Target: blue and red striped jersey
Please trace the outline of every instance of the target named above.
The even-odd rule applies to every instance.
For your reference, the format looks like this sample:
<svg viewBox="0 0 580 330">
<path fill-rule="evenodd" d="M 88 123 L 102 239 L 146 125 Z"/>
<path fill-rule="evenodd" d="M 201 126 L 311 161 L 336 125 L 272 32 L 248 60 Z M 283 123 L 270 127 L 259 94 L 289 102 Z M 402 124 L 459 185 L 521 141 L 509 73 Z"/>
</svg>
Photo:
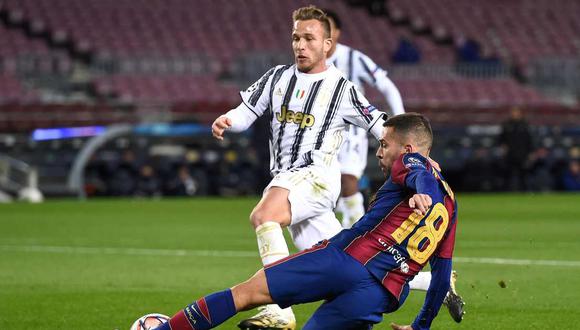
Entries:
<svg viewBox="0 0 580 330">
<path fill-rule="evenodd" d="M 454 247 L 457 216 L 457 205 L 452 191 L 438 170 L 431 165 L 428 159 L 417 153 L 408 153 L 400 156 L 393 165 L 390 176 L 376 194 L 365 215 L 350 230 L 344 230 L 335 236 L 330 241 L 363 264 L 398 300 L 405 285 L 409 281 L 419 272 L 432 257 L 451 259 Z M 408 206 L 409 200 L 415 193 L 428 194 L 434 202 L 425 215 L 418 215 Z"/>
</svg>

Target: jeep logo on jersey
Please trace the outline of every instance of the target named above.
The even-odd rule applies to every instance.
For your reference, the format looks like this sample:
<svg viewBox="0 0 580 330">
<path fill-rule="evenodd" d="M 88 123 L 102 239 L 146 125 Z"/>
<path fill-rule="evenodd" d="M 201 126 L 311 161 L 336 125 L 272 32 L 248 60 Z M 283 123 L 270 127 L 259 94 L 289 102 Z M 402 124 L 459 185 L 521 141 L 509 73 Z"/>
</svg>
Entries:
<svg viewBox="0 0 580 330">
<path fill-rule="evenodd" d="M 282 106 L 281 111 L 276 113 L 276 118 L 279 122 L 283 122 L 292 123 L 299 125 L 302 130 L 306 127 L 310 127 L 314 125 L 315 121 L 315 117 L 309 114 L 305 114 L 301 112 L 296 112 L 288 109 L 284 106 Z"/>
</svg>

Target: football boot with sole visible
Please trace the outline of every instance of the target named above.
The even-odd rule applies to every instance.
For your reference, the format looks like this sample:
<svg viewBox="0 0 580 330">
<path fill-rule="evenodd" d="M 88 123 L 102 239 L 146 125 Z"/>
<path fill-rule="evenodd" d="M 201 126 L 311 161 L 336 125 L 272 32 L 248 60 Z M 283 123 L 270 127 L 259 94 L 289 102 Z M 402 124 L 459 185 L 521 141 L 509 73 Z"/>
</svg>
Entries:
<svg viewBox="0 0 580 330">
<path fill-rule="evenodd" d="M 248 319 L 241 321 L 238 325 L 239 328 L 243 330 L 255 330 L 259 329 L 278 330 L 294 330 L 296 327 L 296 321 L 291 309 L 283 310 L 278 305 L 268 305 L 264 306 L 258 307 L 259 313 Z"/>
<path fill-rule="evenodd" d="M 444 300 L 443 303 L 447 308 L 451 316 L 455 322 L 460 323 L 462 320 L 465 313 L 464 307 L 465 303 L 461 296 L 457 293 L 456 288 L 457 275 L 456 271 L 452 271 L 450 282 L 450 288 L 447 295 Z"/>
</svg>

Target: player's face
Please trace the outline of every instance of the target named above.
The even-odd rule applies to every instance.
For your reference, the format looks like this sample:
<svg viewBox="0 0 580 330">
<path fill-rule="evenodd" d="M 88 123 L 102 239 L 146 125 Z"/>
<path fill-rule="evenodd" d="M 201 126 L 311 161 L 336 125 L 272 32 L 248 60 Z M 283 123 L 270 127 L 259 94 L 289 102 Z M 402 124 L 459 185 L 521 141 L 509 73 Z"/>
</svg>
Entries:
<svg viewBox="0 0 580 330">
<path fill-rule="evenodd" d="M 298 70 L 305 73 L 318 73 L 326 70 L 325 58 L 332 44 L 331 38 L 325 38 L 324 29 L 322 23 L 316 20 L 299 20 L 294 22 L 292 37 L 292 45 Z"/>
<path fill-rule="evenodd" d="M 396 133 L 394 127 L 384 127 L 383 132 L 381 139 L 379 140 L 380 144 L 377 150 L 376 155 L 379 161 L 379 165 L 386 178 L 390 175 L 393 164 L 396 159 L 402 154 L 408 151 L 408 146 L 403 143 L 400 138 Z"/>
</svg>

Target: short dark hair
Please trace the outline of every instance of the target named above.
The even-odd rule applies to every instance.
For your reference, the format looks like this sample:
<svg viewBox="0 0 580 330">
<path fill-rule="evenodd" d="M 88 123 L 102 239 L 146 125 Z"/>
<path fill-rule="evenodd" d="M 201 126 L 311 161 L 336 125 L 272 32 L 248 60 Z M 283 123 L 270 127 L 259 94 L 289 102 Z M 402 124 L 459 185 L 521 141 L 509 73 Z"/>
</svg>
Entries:
<svg viewBox="0 0 580 330">
<path fill-rule="evenodd" d="M 395 128 L 395 132 L 403 137 L 412 134 L 417 138 L 416 142 L 418 146 L 430 150 L 433 143 L 433 132 L 429 120 L 424 115 L 414 112 L 410 112 L 391 117 L 386 120 L 383 125 L 385 127 L 391 127 Z"/>
<path fill-rule="evenodd" d="M 330 38 L 331 29 L 329 21 L 327 16 L 325 12 L 315 6 L 311 5 L 309 6 L 300 8 L 294 11 L 292 16 L 294 22 L 300 20 L 304 21 L 307 20 L 315 20 L 319 21 L 322 25 L 325 33 L 325 38 Z"/>
<path fill-rule="evenodd" d="M 323 10 L 326 14 L 327 18 L 333 21 L 336 28 L 340 30 L 342 27 L 342 23 L 337 13 L 329 9 L 323 9 Z"/>
</svg>

